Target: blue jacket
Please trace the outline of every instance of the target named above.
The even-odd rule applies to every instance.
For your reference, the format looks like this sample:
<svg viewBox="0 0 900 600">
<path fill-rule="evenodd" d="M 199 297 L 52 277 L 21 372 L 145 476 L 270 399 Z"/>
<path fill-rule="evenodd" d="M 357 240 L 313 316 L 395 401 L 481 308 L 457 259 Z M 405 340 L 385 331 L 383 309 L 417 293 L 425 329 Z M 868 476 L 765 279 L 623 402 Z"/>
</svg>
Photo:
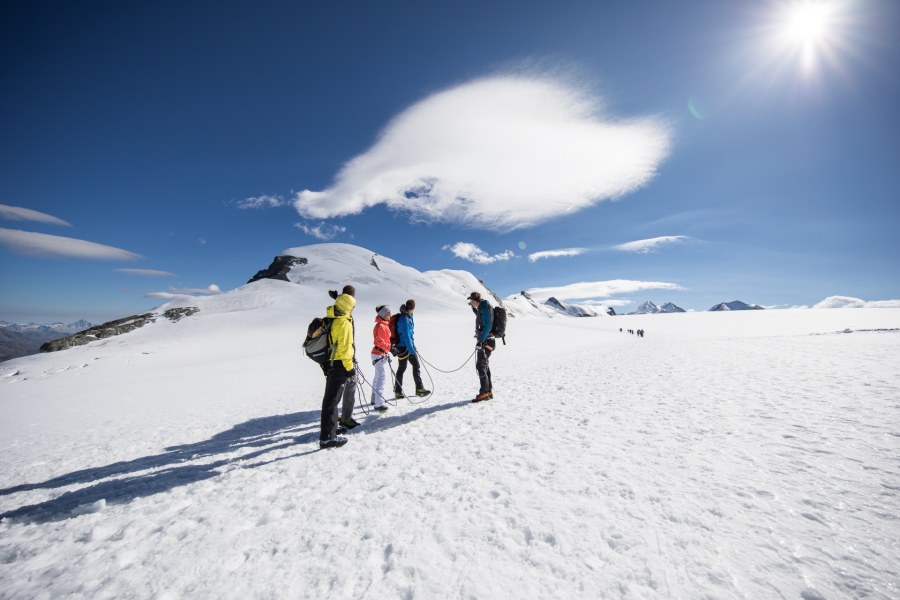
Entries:
<svg viewBox="0 0 900 600">
<path fill-rule="evenodd" d="M 492 328 L 493 314 L 492 308 L 489 302 L 483 299 L 480 304 L 476 312 L 476 337 L 479 343 L 483 343 L 489 337 Z"/>
<path fill-rule="evenodd" d="M 398 346 L 404 346 L 410 354 L 416 354 L 414 343 L 414 321 L 413 316 L 406 313 L 401 313 L 397 320 L 397 332 L 399 339 Z"/>
</svg>

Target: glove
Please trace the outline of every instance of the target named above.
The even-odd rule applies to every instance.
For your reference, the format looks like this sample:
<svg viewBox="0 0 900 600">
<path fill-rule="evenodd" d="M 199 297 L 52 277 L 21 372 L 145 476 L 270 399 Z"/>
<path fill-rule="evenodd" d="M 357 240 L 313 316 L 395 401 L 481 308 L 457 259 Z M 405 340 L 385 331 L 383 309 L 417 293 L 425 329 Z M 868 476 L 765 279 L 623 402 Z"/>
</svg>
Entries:
<svg viewBox="0 0 900 600">
<path fill-rule="evenodd" d="M 356 373 L 356 369 L 354 368 L 350 370 L 349 370 L 347 374 L 348 375 L 348 379 L 351 379 L 355 377 Z"/>
<path fill-rule="evenodd" d="M 392 345 L 390 349 L 390 354 L 394 356 L 398 356 L 399 355 L 399 351 L 396 345 Z"/>
</svg>

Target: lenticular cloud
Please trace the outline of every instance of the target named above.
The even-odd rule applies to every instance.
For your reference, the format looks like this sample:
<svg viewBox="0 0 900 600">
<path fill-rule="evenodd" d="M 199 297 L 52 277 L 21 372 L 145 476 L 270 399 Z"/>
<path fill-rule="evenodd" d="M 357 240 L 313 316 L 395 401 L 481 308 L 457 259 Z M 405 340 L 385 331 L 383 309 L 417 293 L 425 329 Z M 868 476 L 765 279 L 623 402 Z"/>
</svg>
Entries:
<svg viewBox="0 0 900 600">
<path fill-rule="evenodd" d="M 296 195 L 294 205 L 303 217 L 320 219 L 355 214 L 378 204 L 412 213 L 416 218 L 460 223 L 483 228 L 522 228 L 626 194 L 651 181 L 670 148 L 669 127 L 654 117 L 618 121 L 601 113 L 598 100 L 575 88 L 555 80 L 529 77 L 506 76 L 482 79 L 443 91 L 418 102 L 394 118 L 369 150 L 348 162 L 338 173 L 332 186 L 322 191 L 303 191 Z"/>
</svg>

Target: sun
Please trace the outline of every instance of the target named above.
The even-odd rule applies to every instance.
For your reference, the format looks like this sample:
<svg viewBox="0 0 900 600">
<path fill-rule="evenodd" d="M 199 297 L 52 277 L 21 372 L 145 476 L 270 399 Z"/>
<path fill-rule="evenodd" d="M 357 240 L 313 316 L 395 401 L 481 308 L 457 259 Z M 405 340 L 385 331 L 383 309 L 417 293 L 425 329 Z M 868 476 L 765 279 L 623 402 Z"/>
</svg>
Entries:
<svg viewBox="0 0 900 600">
<path fill-rule="evenodd" d="M 799 61 L 804 70 L 808 72 L 814 71 L 820 62 L 833 60 L 840 35 L 840 20 L 836 14 L 836 0 L 796 0 L 781 5 L 777 17 L 776 52 L 783 56 L 792 57 Z"/>
<path fill-rule="evenodd" d="M 827 7 L 823 3 L 806 2 L 792 7 L 788 10 L 785 26 L 785 34 L 790 40 L 803 45 L 813 45 L 820 42 L 828 36 L 829 16 Z"/>
</svg>

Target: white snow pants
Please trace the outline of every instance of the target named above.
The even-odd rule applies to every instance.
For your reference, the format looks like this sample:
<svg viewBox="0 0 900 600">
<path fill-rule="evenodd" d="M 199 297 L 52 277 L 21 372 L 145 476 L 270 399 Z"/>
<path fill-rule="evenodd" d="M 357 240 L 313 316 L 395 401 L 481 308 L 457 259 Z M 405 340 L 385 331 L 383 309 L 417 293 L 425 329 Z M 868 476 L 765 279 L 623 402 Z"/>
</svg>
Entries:
<svg viewBox="0 0 900 600">
<path fill-rule="evenodd" d="M 372 353 L 371 356 L 375 371 L 372 387 L 372 394 L 371 399 L 376 408 L 384 405 L 384 385 L 387 379 L 388 367 L 390 359 L 390 354 L 385 354 L 381 355 Z"/>
</svg>

